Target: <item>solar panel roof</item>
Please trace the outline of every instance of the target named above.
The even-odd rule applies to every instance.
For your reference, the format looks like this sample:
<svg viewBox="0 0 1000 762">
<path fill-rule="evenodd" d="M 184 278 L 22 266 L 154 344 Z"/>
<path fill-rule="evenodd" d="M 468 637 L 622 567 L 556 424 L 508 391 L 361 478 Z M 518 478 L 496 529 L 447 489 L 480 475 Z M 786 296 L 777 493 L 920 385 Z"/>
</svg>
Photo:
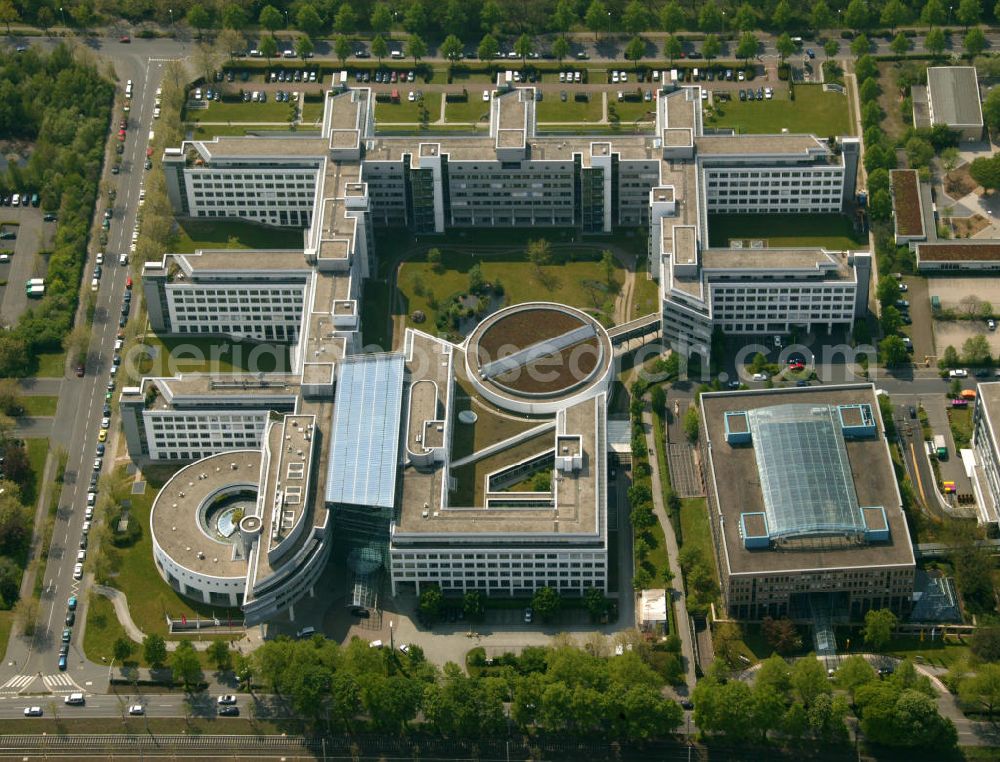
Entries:
<svg viewBox="0 0 1000 762">
<path fill-rule="evenodd" d="M 394 505 L 404 368 L 404 357 L 400 354 L 382 354 L 344 360 L 339 367 L 333 416 L 332 437 L 328 464 L 326 502 L 388 508 Z"/>
<path fill-rule="evenodd" d="M 827 405 L 786 404 L 748 410 L 758 471 L 770 536 L 776 538 L 865 531 L 865 524 L 858 502 L 846 446 L 834 407 Z"/>
</svg>

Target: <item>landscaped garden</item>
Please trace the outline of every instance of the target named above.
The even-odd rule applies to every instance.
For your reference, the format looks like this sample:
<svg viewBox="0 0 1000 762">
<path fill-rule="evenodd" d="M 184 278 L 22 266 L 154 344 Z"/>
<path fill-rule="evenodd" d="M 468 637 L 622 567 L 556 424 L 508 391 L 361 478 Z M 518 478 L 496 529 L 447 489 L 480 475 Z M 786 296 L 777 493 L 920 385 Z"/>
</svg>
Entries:
<svg viewBox="0 0 1000 762">
<path fill-rule="evenodd" d="M 845 94 L 832 91 L 824 91 L 821 85 L 795 85 L 794 100 L 789 99 L 787 91 L 782 88 L 776 90 L 773 99 L 761 101 L 738 101 L 733 92 L 733 100 L 714 102 L 711 110 L 706 114 L 705 127 L 729 127 L 742 134 L 781 134 L 783 130 L 793 134 L 812 134 L 822 137 L 854 134 L 854 126 L 850 116 L 850 104 Z"/>
</svg>

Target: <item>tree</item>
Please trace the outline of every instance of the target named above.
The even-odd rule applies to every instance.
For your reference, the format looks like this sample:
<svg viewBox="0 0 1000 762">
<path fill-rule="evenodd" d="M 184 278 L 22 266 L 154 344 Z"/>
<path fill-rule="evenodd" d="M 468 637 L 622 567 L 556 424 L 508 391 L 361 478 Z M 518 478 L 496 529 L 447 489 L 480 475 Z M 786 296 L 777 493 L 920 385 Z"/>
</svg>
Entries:
<svg viewBox="0 0 1000 762">
<path fill-rule="evenodd" d="M 792 666 L 790 674 L 790 682 L 791 688 L 799 699 L 807 708 L 811 706 L 819 696 L 831 693 L 832 689 L 825 668 L 821 662 L 815 658 L 815 654 L 811 654 L 803 658 L 796 660 Z"/>
<path fill-rule="evenodd" d="M 783 32 L 777 39 L 775 44 L 782 63 L 795 52 L 796 46 L 787 32 Z"/>
<path fill-rule="evenodd" d="M 859 58 L 869 53 L 871 49 L 871 45 L 869 40 L 864 33 L 860 34 L 851 42 L 850 47 L 851 51 L 854 56 Z"/>
<path fill-rule="evenodd" d="M 272 59 L 277 54 L 277 40 L 272 36 L 267 36 L 262 38 L 259 44 L 260 53 L 267 59 L 269 66 Z"/>
<path fill-rule="evenodd" d="M 946 12 L 941 0 L 927 0 L 925 3 L 920 15 L 920 20 L 930 28 L 944 24 L 946 19 Z"/>
<path fill-rule="evenodd" d="M 880 325 L 883 335 L 887 336 L 895 334 L 903 324 L 902 317 L 900 310 L 893 305 L 883 307 L 880 319 Z M 880 193 L 885 193 L 881 190 Z"/>
<path fill-rule="evenodd" d="M 879 279 L 876 291 L 876 295 L 879 302 L 883 307 L 894 304 L 900 297 L 899 282 L 890 274 L 885 274 Z"/>
<path fill-rule="evenodd" d="M 676 36 L 671 34 L 672 35 L 668 35 L 664 43 L 664 56 L 668 59 L 671 64 L 682 55 L 682 44 Z"/>
<path fill-rule="evenodd" d="M 878 652 L 887 645 L 892 638 L 892 634 L 897 624 L 897 619 L 894 613 L 886 608 L 876 610 L 870 610 L 866 613 L 863 634 L 865 642 Z"/>
<path fill-rule="evenodd" d="M 905 344 L 901 338 L 897 336 L 888 336 L 879 343 L 879 354 L 884 364 L 888 367 L 897 367 L 907 363 L 908 359 L 908 352 Z"/>
<path fill-rule="evenodd" d="M 222 672 L 231 669 L 232 665 L 232 655 L 228 641 L 221 639 L 216 639 L 211 642 L 207 650 L 208 659 L 215 665 L 218 671 Z"/>
<path fill-rule="evenodd" d="M 490 34 L 486 34 L 482 39 L 478 47 L 477 52 L 478 58 L 483 61 L 490 63 L 497 57 L 499 46 L 497 39 Z"/>
<path fill-rule="evenodd" d="M 551 50 L 552 54 L 560 65 L 565 58 L 567 58 L 570 52 L 570 46 L 568 41 L 564 36 L 560 36 L 553 42 Z"/>
<path fill-rule="evenodd" d="M 646 3 L 636 0 L 631 0 L 625 8 L 622 17 L 622 25 L 625 31 L 631 35 L 637 35 L 647 30 L 651 24 L 651 16 Z"/>
<path fill-rule="evenodd" d="M 442 255 L 439 249 L 435 248 L 430 248 L 427 253 L 427 261 L 435 272 L 440 273 L 442 270 Z"/>
<path fill-rule="evenodd" d="M 295 46 L 295 52 L 304 62 L 311 56 L 314 50 L 314 45 L 311 39 L 308 35 L 302 34 L 296 39 Z M 351 52 L 351 47 L 350 42 L 343 37 L 339 37 L 335 44 L 337 45 L 336 52 L 337 57 L 341 59 L 342 65 Z M 347 47 L 346 53 L 340 46 L 340 40 L 345 40 Z M 340 56 L 344 53 L 343 57 Z"/>
<path fill-rule="evenodd" d="M 312 38 L 322 31 L 323 21 L 314 7 L 308 4 L 302 4 L 296 14 L 296 27 Z"/>
<path fill-rule="evenodd" d="M 759 42 L 756 36 L 751 32 L 747 31 L 742 34 L 739 40 L 736 51 L 736 57 L 744 60 L 745 65 L 749 65 L 749 59 L 756 57 L 759 47 Z"/>
<path fill-rule="evenodd" d="M 334 52 L 342 67 L 344 66 L 347 58 L 351 55 L 353 48 L 350 40 L 345 35 L 340 35 L 335 39 L 333 48 Z"/>
<path fill-rule="evenodd" d="M 907 14 L 907 10 L 900 0 L 889 0 L 883 7 L 880 17 L 880 21 L 883 26 L 889 27 L 892 34 L 895 34 L 895 30 L 898 25 L 903 22 Z"/>
<path fill-rule="evenodd" d="M 427 46 L 423 39 L 418 34 L 411 34 L 406 43 L 406 56 L 414 58 L 414 65 L 416 66 L 419 60 L 427 55 Z"/>
<path fill-rule="evenodd" d="M 448 0 L 442 24 L 443 31 L 452 35 L 458 36 L 464 33 L 469 27 L 468 10 L 463 0 Z"/>
<path fill-rule="evenodd" d="M 552 27 L 557 31 L 563 34 L 569 31 L 574 24 L 578 22 L 579 18 L 573 0 L 559 0 L 554 11 L 552 21 Z"/>
<path fill-rule="evenodd" d="M 239 5 L 228 3 L 224 5 L 221 16 L 223 28 L 241 31 L 247 26 L 248 20 L 244 11 Z"/>
<path fill-rule="evenodd" d="M 935 27 L 930 30 L 925 37 L 924 46 L 928 52 L 935 56 L 941 55 L 946 47 L 946 39 L 944 31 L 939 27 Z"/>
<path fill-rule="evenodd" d="M 114 660 L 123 663 L 134 651 L 135 646 L 131 640 L 124 636 L 120 636 L 114 641 L 113 646 L 112 653 Z"/>
<path fill-rule="evenodd" d="M 910 40 L 904 33 L 900 32 L 893 39 L 890 44 L 890 48 L 893 53 L 899 56 L 901 56 L 908 52 L 911 46 Z"/>
<path fill-rule="evenodd" d="M 952 748 L 957 740 L 957 733 L 953 723 L 939 714 L 934 700 L 916 690 L 902 690 L 890 681 L 876 681 L 859 688 L 855 699 L 861 719 L 861 729 L 867 739 L 875 744 L 929 750 Z"/>
<path fill-rule="evenodd" d="M 962 357 L 964 362 L 973 366 L 987 366 L 992 364 L 992 358 L 989 343 L 985 336 L 981 334 L 975 334 L 964 341 L 962 349 Z"/>
<path fill-rule="evenodd" d="M 143 655 L 145 660 L 154 669 L 159 669 L 164 665 L 167 659 L 167 653 L 165 641 L 160 635 L 154 634 L 147 634 L 143 641 Z"/>
<path fill-rule="evenodd" d="M 979 23 L 982 11 L 981 6 L 981 0 L 961 0 L 957 12 L 957 18 L 967 29 Z"/>
<path fill-rule="evenodd" d="M 339 34 L 350 35 L 356 31 L 357 25 L 357 17 L 350 3 L 345 2 L 340 7 L 334 19 L 334 27 Z"/>
<path fill-rule="evenodd" d="M 525 64 L 526 60 L 534 51 L 535 46 L 533 39 L 527 34 L 523 34 L 514 42 L 514 51 L 522 59 L 522 66 Z"/>
<path fill-rule="evenodd" d="M 823 29 L 827 29 L 833 26 L 833 15 L 827 3 L 823 0 L 819 0 L 813 5 L 810 17 L 812 27 L 818 32 Z"/>
<path fill-rule="evenodd" d="M 49 29 L 54 25 L 55 19 L 52 10 L 46 6 L 42 6 L 36 13 L 36 21 L 40 28 L 47 34 Z"/>
<path fill-rule="evenodd" d="M 375 55 L 381 65 L 383 59 L 389 52 L 387 43 L 381 35 L 376 35 L 371 43 L 371 53 Z"/>
<path fill-rule="evenodd" d="M 1000 162 L 997 155 L 991 158 L 980 157 L 973 160 L 969 166 L 969 172 L 972 178 L 980 185 L 987 189 L 995 189 L 1000 188 Z"/>
<path fill-rule="evenodd" d="M 774 27 L 785 32 L 791 26 L 794 20 L 794 14 L 791 6 L 788 0 L 779 0 L 771 14 L 771 22 Z"/>
<path fill-rule="evenodd" d="M 203 30 L 209 27 L 211 23 L 211 19 L 207 10 L 201 4 L 196 3 L 187 10 L 186 19 L 191 26 L 197 30 L 197 37 L 200 39 Z M 2 4 L 0 4 L 0 9 L 2 9 Z"/>
<path fill-rule="evenodd" d="M 7 28 L 7 34 L 11 35 L 10 24 L 19 20 L 20 16 L 10 0 L 0 0 L 0 23 L 5 23 Z"/>
<path fill-rule="evenodd" d="M 802 647 L 802 639 L 797 627 L 787 616 L 776 620 L 766 616 L 762 624 L 762 632 L 768 643 L 780 654 L 792 653 Z"/>
<path fill-rule="evenodd" d="M 716 0 L 709 0 L 700 7 L 698 19 L 699 28 L 704 32 L 711 32 L 722 31 L 722 27 L 723 17 L 715 1 Z"/>
<path fill-rule="evenodd" d="M 858 31 L 867 28 L 869 21 L 869 9 L 865 0 L 851 0 L 844 14 L 844 21 L 849 28 L 857 32 Z"/>
<path fill-rule="evenodd" d="M 439 588 L 435 586 L 430 586 L 422 590 L 419 599 L 419 611 L 429 624 L 435 622 L 439 617 L 443 609 L 444 603 L 444 598 Z"/>
<path fill-rule="evenodd" d="M 610 16 L 605 4 L 600 0 L 592 0 L 585 13 L 584 20 L 586 27 L 596 35 L 599 36 L 600 32 L 608 28 Z"/>
<path fill-rule="evenodd" d="M 529 262 L 540 272 L 542 267 L 549 264 L 551 260 L 551 247 L 547 239 L 541 238 L 539 239 L 529 240 L 526 250 L 526 255 Z"/>
<path fill-rule="evenodd" d="M 991 721 L 994 708 L 1000 703 L 1000 664 L 985 663 L 977 667 L 976 674 L 961 681 L 959 689 L 959 694 L 963 702 L 970 704 L 981 704 L 988 714 Z"/>
<path fill-rule="evenodd" d="M 469 270 L 468 276 L 469 292 L 475 294 L 480 294 L 485 288 L 485 280 L 479 263 L 475 263 Z"/>
<path fill-rule="evenodd" d="M 427 31 L 428 23 L 427 12 L 424 5 L 420 2 L 414 2 L 409 4 L 403 16 L 403 28 L 412 35 L 422 35 Z"/>
<path fill-rule="evenodd" d="M 196 651 L 189 640 L 180 640 L 170 659 L 170 665 L 175 678 L 180 678 L 187 691 L 201 679 L 201 667 Z"/>
<path fill-rule="evenodd" d="M 971 57 L 977 56 L 985 50 L 987 43 L 985 35 L 982 29 L 978 26 L 969 30 L 966 34 L 963 40 L 963 46 L 967 55 Z"/>
<path fill-rule="evenodd" d="M 705 57 L 710 61 L 718 56 L 721 51 L 721 43 L 718 36 L 714 33 L 710 33 L 705 35 L 702 47 L 702 51 Z"/>
<path fill-rule="evenodd" d="M 877 64 L 874 58 L 870 55 L 864 55 L 858 59 L 855 65 L 855 72 L 859 82 L 869 78 L 873 78 L 878 76 Z"/>
<path fill-rule="evenodd" d="M 392 13 L 388 6 L 384 3 L 378 3 L 373 10 L 370 19 L 370 27 L 377 37 L 385 37 L 390 35 L 393 18 Z"/>
<path fill-rule="evenodd" d="M 459 60 L 463 53 L 464 47 L 460 39 L 455 34 L 449 34 L 441 44 L 440 49 L 441 54 L 447 59 L 452 61 Z"/>
<path fill-rule="evenodd" d="M 486 610 L 486 601 L 481 591 L 477 590 L 466 591 L 463 597 L 463 610 L 466 617 L 473 621 L 480 621 L 485 614 Z"/>
<path fill-rule="evenodd" d="M 235 55 L 243 50 L 245 46 L 245 38 L 243 34 L 233 29 L 224 28 L 216 37 L 216 46 L 218 51 L 223 55 L 229 57 L 232 64 Z"/>
<path fill-rule="evenodd" d="M 685 18 L 684 12 L 676 0 L 672 0 L 662 7 L 659 18 L 662 29 L 670 34 L 674 34 L 683 26 Z"/>
<path fill-rule="evenodd" d="M 910 166 L 916 168 L 928 166 L 935 153 L 934 148 L 929 141 L 914 135 L 905 143 L 905 149 Z"/>
<path fill-rule="evenodd" d="M 849 657 L 839 664 L 835 674 L 836 682 L 838 687 L 849 692 L 853 700 L 857 689 L 876 680 L 877 676 L 873 667 L 860 654 Z"/>
<path fill-rule="evenodd" d="M 1000 626 L 993 625 L 977 626 L 970 637 L 970 649 L 975 657 L 983 661 L 1000 661 Z"/>
<path fill-rule="evenodd" d="M 498 4 L 493 0 L 487 0 L 483 5 L 480 14 L 480 18 L 481 28 L 488 33 L 497 34 L 500 26 L 505 18 L 505 14 Z"/>
<path fill-rule="evenodd" d="M 560 609 L 561 605 L 561 599 L 558 593 L 554 588 L 546 587 L 542 587 L 535 592 L 532 598 L 532 607 L 545 623 L 553 619 Z"/>
<path fill-rule="evenodd" d="M 638 69 L 638 62 L 645 56 L 646 45 L 645 41 L 639 36 L 635 36 L 630 41 L 626 47 L 624 53 L 625 58 L 634 62 Z"/>
<path fill-rule="evenodd" d="M 684 416 L 683 425 L 685 434 L 692 443 L 697 442 L 700 434 L 700 417 L 697 408 L 692 406 L 687 409 Z"/>
<path fill-rule="evenodd" d="M 876 78 L 869 78 L 864 80 L 859 89 L 859 97 L 862 103 L 866 103 L 876 100 L 881 93 L 881 89 Z"/>
<path fill-rule="evenodd" d="M 283 17 L 281 11 L 271 5 L 267 5 L 261 11 L 258 18 L 260 25 L 269 30 L 273 36 L 275 31 L 282 26 Z"/>
<path fill-rule="evenodd" d="M 743 2 L 739 7 L 734 17 L 734 25 L 736 29 L 745 32 L 751 31 L 757 28 L 759 19 L 755 10 L 748 2 Z"/>
</svg>

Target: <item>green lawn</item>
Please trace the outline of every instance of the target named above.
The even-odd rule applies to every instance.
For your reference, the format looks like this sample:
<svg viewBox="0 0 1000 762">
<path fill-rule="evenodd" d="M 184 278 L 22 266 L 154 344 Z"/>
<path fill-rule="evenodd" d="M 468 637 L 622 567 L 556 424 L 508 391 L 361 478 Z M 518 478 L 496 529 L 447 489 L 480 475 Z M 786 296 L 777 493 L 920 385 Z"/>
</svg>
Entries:
<svg viewBox="0 0 1000 762">
<path fill-rule="evenodd" d="M 846 250 L 867 246 L 867 239 L 857 234 L 852 222 L 848 217 L 838 214 L 784 214 L 728 215 L 717 214 L 710 215 L 708 221 L 710 245 L 714 247 L 727 247 L 731 239 L 765 239 L 769 248 L 813 246 L 822 246 L 831 250 Z"/>
<path fill-rule="evenodd" d="M 680 514 L 681 535 L 679 539 L 680 547 L 696 547 L 708 565 L 718 585 L 718 578 L 710 527 L 705 498 L 683 498 Z"/>
<path fill-rule="evenodd" d="M 955 444 L 956 450 L 970 447 L 972 432 L 972 412 L 970 408 L 963 409 L 951 408 L 947 412 L 951 430 Z"/>
<path fill-rule="evenodd" d="M 281 126 L 256 124 L 248 125 L 205 125 L 189 124 L 187 129 L 192 129 L 194 139 L 209 140 L 216 137 L 236 136 L 241 137 L 252 133 L 254 134 L 269 133 L 288 134 L 290 128 Z"/>
<path fill-rule="evenodd" d="M 249 222 L 235 221 L 210 221 L 178 220 L 174 238 L 171 244 L 170 251 L 181 253 L 190 253 L 202 248 L 271 249 L 301 249 L 303 245 L 303 231 L 298 228 L 275 228 Z"/>
<path fill-rule="evenodd" d="M 929 626 L 922 640 L 919 635 L 894 637 L 882 652 L 900 658 L 909 658 L 918 663 L 949 669 L 955 662 L 969 657 L 970 651 L 964 640 L 950 636 L 943 643 L 940 634 L 933 642 L 930 638 Z M 836 632 L 838 651 L 845 655 L 870 650 L 865 644 L 860 627 L 837 627 Z M 847 648 L 847 639 L 850 639 L 850 648 Z"/>
<path fill-rule="evenodd" d="M 478 90 L 470 90 L 468 102 L 450 102 L 445 105 L 445 120 L 450 123 L 474 123 L 489 120 L 490 103 L 482 101 L 481 94 Z"/>
<path fill-rule="evenodd" d="M 647 276 L 645 268 L 641 266 L 635 277 L 635 286 L 633 294 L 633 317 L 639 317 L 660 310 L 659 284 Z"/>
<path fill-rule="evenodd" d="M 55 416 L 58 400 L 58 396 L 37 395 L 25 396 L 20 397 L 26 416 Z"/>
<path fill-rule="evenodd" d="M 32 481 L 22 486 L 21 495 L 21 503 L 33 509 L 41 489 L 41 480 L 44 470 L 45 463 L 49 450 L 49 439 L 44 437 L 25 438 L 28 459 L 33 475 Z M 59 495 L 53 495 L 51 499 L 55 500 Z"/>
<path fill-rule="evenodd" d="M 36 358 L 37 366 L 36 376 L 49 378 L 56 377 L 62 377 L 65 373 L 66 354 L 63 350 L 58 352 L 39 353 Z"/>
<path fill-rule="evenodd" d="M 324 109 L 324 100 L 317 102 L 303 102 L 301 110 L 301 122 L 303 126 L 319 125 L 322 120 Z"/>
<path fill-rule="evenodd" d="M 297 104 L 292 103 L 276 102 L 271 96 L 266 103 L 242 102 L 214 102 L 206 109 L 187 109 L 185 115 L 186 121 L 193 122 L 287 122 L 290 113 Z"/>
<path fill-rule="evenodd" d="M 638 121 L 655 121 L 655 103 L 642 101 L 636 102 L 627 102 L 629 101 L 618 102 L 609 95 L 609 121 L 612 113 L 617 113 L 623 127 L 631 123 Z"/>
<path fill-rule="evenodd" d="M 168 638 L 165 616 L 190 618 L 216 616 L 224 620 L 230 618 L 241 619 L 240 611 L 197 603 L 179 595 L 161 577 L 155 566 L 149 529 L 152 502 L 165 480 L 162 475 L 144 472 L 147 479 L 145 493 L 141 495 L 131 494 L 132 477 L 125 475 L 123 469 L 117 469 L 112 476 L 112 493 L 126 497 L 131 501 L 130 522 L 136 522 L 141 529 L 140 537 L 129 547 L 111 549 L 111 584 L 126 594 L 131 615 L 137 626 L 146 633 L 156 633 Z M 99 650 L 87 653 L 95 662 L 101 656 L 101 638 L 110 637 L 112 643 L 119 627 L 116 619 L 104 625 L 104 630 L 98 629 L 93 646 Z M 88 620 L 87 633 L 89 641 L 91 625 Z M 105 600 L 96 595 L 94 600 Z M 95 618 L 92 610 L 89 618 Z"/>
<path fill-rule="evenodd" d="M 484 71 L 471 71 L 467 66 L 457 65 L 452 70 L 452 77 L 453 83 L 463 85 L 475 83 L 480 83 L 486 86 L 492 85 L 494 81 L 492 75 Z M 432 81 L 439 82 L 447 82 L 448 66 L 436 66 L 434 69 L 434 76 Z"/>
<path fill-rule="evenodd" d="M 150 348 L 145 357 L 137 358 L 137 370 L 141 375 L 171 376 L 181 373 L 211 372 L 215 373 L 288 371 L 289 366 L 289 349 L 288 345 L 225 341 L 196 337 L 181 337 L 163 338 L 155 336 L 146 336 L 141 341 Z"/>
<path fill-rule="evenodd" d="M 389 103 L 377 102 L 375 108 L 375 115 L 377 121 L 389 124 L 394 123 L 418 123 L 422 122 L 421 113 L 421 105 L 425 106 L 427 111 L 427 123 L 434 122 L 440 118 L 441 93 L 435 92 L 424 93 L 423 99 L 411 102 L 407 100 L 407 92 L 418 89 L 416 83 L 399 86 L 400 99 L 398 103 Z"/>
<path fill-rule="evenodd" d="M 604 274 L 599 261 L 569 261 L 542 267 L 540 272 L 524 259 L 523 250 L 486 257 L 476 257 L 473 245 L 467 251 L 450 250 L 444 253 L 441 272 L 437 272 L 426 261 L 409 261 L 402 265 L 397 281 L 403 314 L 407 315 L 407 325 L 433 332 L 438 310 L 448 308 L 455 297 L 466 292 L 469 281 L 469 268 L 478 261 L 485 281 L 493 283 L 499 280 L 504 288 L 506 305 L 541 300 L 552 301 L 582 308 L 592 312 L 600 312 L 609 300 L 608 295 L 598 287 L 604 283 Z M 422 310 L 428 318 L 423 324 L 413 323 L 408 317 L 416 310 Z M 624 271 L 617 266 L 615 280 L 620 285 L 624 280 Z"/>
<path fill-rule="evenodd" d="M 849 102 L 846 96 L 835 92 L 824 92 L 821 85 L 795 85 L 795 101 L 789 100 L 787 92 L 783 89 L 776 91 L 773 100 L 767 101 L 741 102 L 735 96 L 730 102 L 717 102 L 712 115 L 706 116 L 705 123 L 706 127 L 730 127 L 741 133 L 780 134 L 784 128 L 790 133 L 816 134 L 821 137 L 832 135 L 853 135 L 854 126 L 850 118 Z"/>
<path fill-rule="evenodd" d="M 568 93 L 568 100 L 564 102 L 554 93 L 546 93 L 545 99 L 537 104 L 536 113 L 538 122 L 597 122 L 601 120 L 603 107 L 600 93 L 592 93 L 589 101 L 576 101 L 572 93 Z"/>
</svg>

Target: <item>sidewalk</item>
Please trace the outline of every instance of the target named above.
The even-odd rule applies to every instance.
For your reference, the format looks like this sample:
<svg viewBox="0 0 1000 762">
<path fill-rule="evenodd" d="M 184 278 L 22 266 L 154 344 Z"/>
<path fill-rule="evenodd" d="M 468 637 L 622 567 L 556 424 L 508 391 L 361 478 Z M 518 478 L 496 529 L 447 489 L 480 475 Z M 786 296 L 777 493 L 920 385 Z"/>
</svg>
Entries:
<svg viewBox="0 0 1000 762">
<path fill-rule="evenodd" d="M 696 681 L 694 650 L 691 634 L 690 621 L 686 606 L 686 598 L 683 587 L 683 578 L 679 563 L 679 551 L 674 530 L 663 504 L 663 491 L 661 485 L 661 478 L 655 463 L 656 451 L 651 410 L 648 400 L 644 399 L 645 405 L 642 416 L 643 426 L 650 455 L 654 513 L 659 521 L 664 533 L 669 565 L 674 579 L 668 588 L 674 608 L 677 633 L 680 638 L 685 665 L 686 679 L 689 691 L 693 691 Z"/>
</svg>

